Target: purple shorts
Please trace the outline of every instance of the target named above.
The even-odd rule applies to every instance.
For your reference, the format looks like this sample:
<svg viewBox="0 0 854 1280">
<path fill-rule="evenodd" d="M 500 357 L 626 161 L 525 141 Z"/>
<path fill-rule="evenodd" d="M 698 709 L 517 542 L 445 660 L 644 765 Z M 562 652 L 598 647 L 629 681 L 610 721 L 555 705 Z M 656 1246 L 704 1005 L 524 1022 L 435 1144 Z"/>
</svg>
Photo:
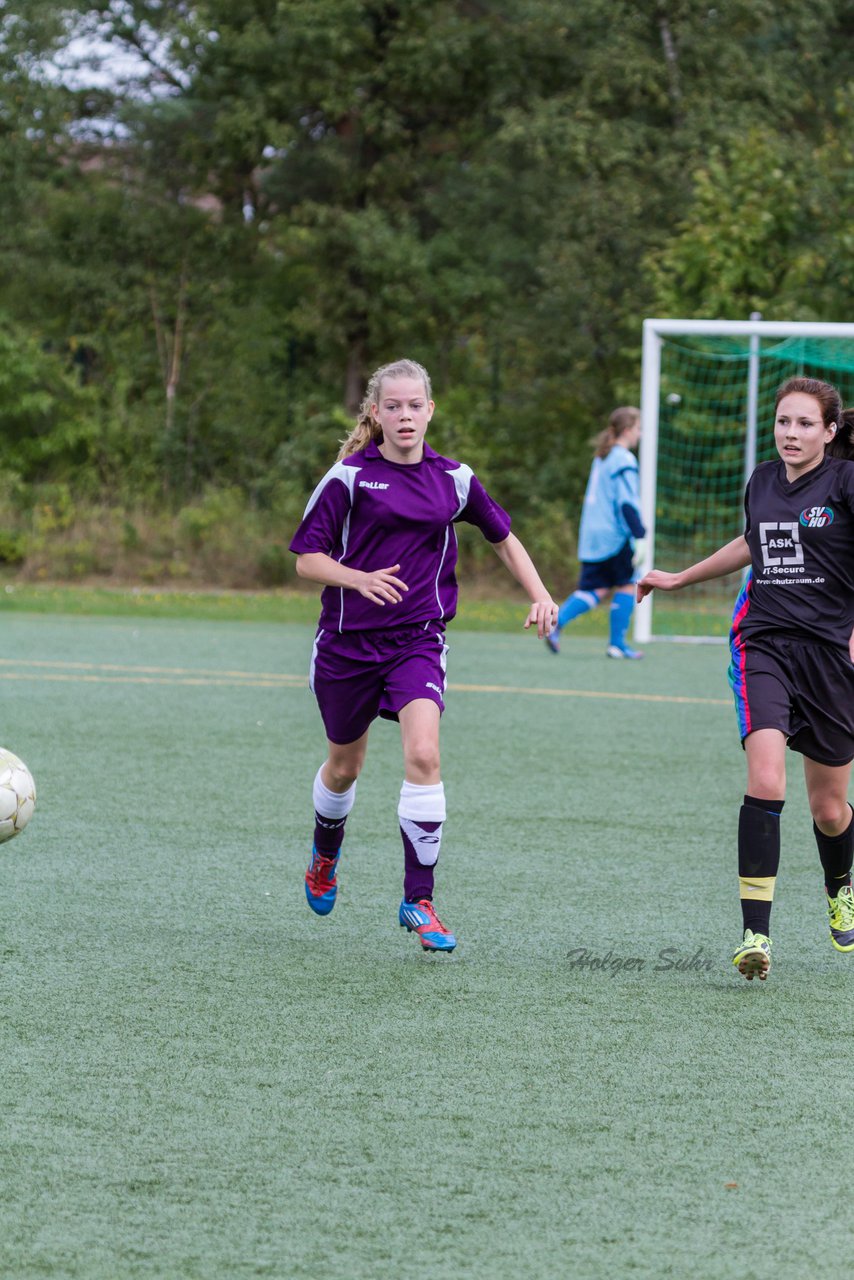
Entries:
<svg viewBox="0 0 854 1280">
<path fill-rule="evenodd" d="M 314 642 L 309 683 L 317 699 L 328 740 L 340 745 L 354 742 L 364 734 L 377 716 L 397 721 L 399 711 L 411 701 L 424 698 L 433 700 L 443 712 L 446 683 L 446 646 L 443 631 L 432 622 L 393 630 L 338 632 L 319 630 Z"/>
</svg>

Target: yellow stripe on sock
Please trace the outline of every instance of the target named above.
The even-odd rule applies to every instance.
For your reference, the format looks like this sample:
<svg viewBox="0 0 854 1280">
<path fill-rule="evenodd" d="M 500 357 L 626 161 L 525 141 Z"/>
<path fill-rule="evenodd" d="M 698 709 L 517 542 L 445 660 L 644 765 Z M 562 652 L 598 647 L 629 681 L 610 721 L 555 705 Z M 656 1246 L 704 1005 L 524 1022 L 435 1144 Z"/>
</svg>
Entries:
<svg viewBox="0 0 854 1280">
<path fill-rule="evenodd" d="M 740 877 L 739 881 L 740 899 L 769 902 L 773 901 L 776 877 Z"/>
</svg>

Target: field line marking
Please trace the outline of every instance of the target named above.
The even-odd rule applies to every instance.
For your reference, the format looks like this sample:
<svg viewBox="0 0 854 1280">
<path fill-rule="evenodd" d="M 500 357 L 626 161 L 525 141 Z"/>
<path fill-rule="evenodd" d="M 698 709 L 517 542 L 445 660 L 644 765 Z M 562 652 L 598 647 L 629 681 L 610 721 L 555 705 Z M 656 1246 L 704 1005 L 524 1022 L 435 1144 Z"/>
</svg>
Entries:
<svg viewBox="0 0 854 1280">
<path fill-rule="evenodd" d="M 696 696 L 625 692 L 493 685 L 456 684 L 451 683 L 448 688 L 457 691 L 531 694 L 537 696 L 596 698 L 610 700 L 628 700 L 648 702 L 682 703 L 696 705 L 732 706 L 731 699 L 705 698 Z"/>
<path fill-rule="evenodd" d="M 60 660 L 53 661 L 0 658 L 0 666 L 15 667 L 29 667 L 79 671 L 99 671 L 125 673 L 161 675 L 185 675 L 194 677 L 205 675 L 243 679 L 290 680 L 298 677 L 277 673 L 214 669 L 76 662 Z"/>
<path fill-rule="evenodd" d="M 18 662 L 0 658 L 0 666 L 32 667 L 39 669 L 31 673 L 0 670 L 0 680 L 34 680 L 115 684 L 163 684 L 167 685 L 269 688 L 307 688 L 307 677 L 289 674 L 253 673 L 204 669 L 194 671 L 184 668 L 132 667 L 115 664 L 99 664 L 27 660 Z M 634 692 L 568 689 L 545 687 L 456 683 L 450 682 L 449 690 L 456 692 L 511 694 L 561 698 L 580 698 L 694 705 L 731 706 L 730 699 Z"/>
<path fill-rule="evenodd" d="M 294 676 L 271 679 L 235 679 L 206 676 L 196 678 L 140 675 L 118 675 L 112 676 L 74 672 L 0 672 L 0 681 L 28 681 L 94 683 L 110 685 L 155 685 L 248 688 L 307 688 L 307 678 Z"/>
</svg>

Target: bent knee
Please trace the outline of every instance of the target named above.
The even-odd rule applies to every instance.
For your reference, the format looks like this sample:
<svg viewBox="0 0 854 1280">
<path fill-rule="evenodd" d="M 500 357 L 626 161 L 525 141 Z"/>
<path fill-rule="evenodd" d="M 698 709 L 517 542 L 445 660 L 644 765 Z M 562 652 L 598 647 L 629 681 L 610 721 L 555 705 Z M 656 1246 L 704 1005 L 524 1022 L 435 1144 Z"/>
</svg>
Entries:
<svg viewBox="0 0 854 1280">
<path fill-rule="evenodd" d="M 405 756 L 405 765 L 408 777 L 410 774 L 424 777 L 437 775 L 440 771 L 440 752 L 434 743 L 417 743 L 410 745 Z"/>
<path fill-rule="evenodd" d="M 325 772 L 328 786 L 334 791 L 342 791 L 348 789 L 357 779 L 363 767 L 365 756 L 363 752 L 359 755 L 349 756 L 331 756 L 326 764 Z"/>
<path fill-rule="evenodd" d="M 851 821 L 852 814 L 851 807 L 846 799 L 829 796 L 818 796 L 811 798 L 810 805 L 811 814 L 816 825 L 821 829 L 834 834 L 840 834 L 847 829 Z"/>
<path fill-rule="evenodd" d="M 750 795 L 758 799 L 779 800 L 785 796 L 786 786 L 786 778 L 785 771 L 772 768 L 750 770 L 748 782 L 748 791 Z"/>
</svg>

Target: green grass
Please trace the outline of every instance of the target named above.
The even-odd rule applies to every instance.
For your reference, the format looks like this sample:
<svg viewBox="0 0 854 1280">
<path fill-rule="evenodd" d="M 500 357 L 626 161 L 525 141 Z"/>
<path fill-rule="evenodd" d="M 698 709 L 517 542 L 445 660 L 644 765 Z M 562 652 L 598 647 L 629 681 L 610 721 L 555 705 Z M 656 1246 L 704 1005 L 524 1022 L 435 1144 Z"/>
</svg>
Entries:
<svg viewBox="0 0 854 1280">
<path fill-rule="evenodd" d="M 158 588 L 118 588 L 53 585 L 45 586 L 0 581 L 0 612 L 42 613 L 94 617 L 137 617 L 220 621 L 316 624 L 319 608 L 317 587 L 301 591 L 238 592 L 234 591 L 181 591 Z M 461 599 L 457 620 L 457 626 L 480 631 L 510 631 L 522 629 L 527 613 L 527 602 L 518 594 L 514 596 Z M 579 620 L 575 625 L 577 634 L 602 634 L 608 625 L 604 610 Z"/>
<path fill-rule="evenodd" d="M 342 859 L 340 903 L 325 921 L 308 912 L 301 887 L 311 823 L 311 782 L 324 750 L 318 714 L 303 681 L 313 629 L 304 623 L 8 613 L 3 620 L 1 741 L 30 763 L 40 790 L 32 826 L 2 850 L 0 1274 L 23 1280 L 272 1276 L 289 1280 L 414 1280 L 425 1275 L 739 1280 L 752 1265 L 785 1280 L 811 1275 L 838 1233 L 848 1187 L 839 1137 L 852 1076 L 845 1019 L 854 962 L 830 948 L 809 815 L 793 759 L 770 981 L 744 984 L 728 961 L 738 933 L 734 841 L 744 773 L 725 681 L 725 652 L 715 647 L 652 645 L 643 664 L 606 662 L 600 637 L 569 636 L 558 660 L 531 636 L 453 629 L 442 757 L 449 811 L 436 900 L 461 943 L 452 957 L 427 957 L 396 923 L 402 866 L 395 812 L 402 768 L 396 727 L 377 723 Z M 634 962 L 624 970 L 578 966 L 579 953 Z"/>
<path fill-rule="evenodd" d="M 151 587 L 89 587 L 58 585 L 37 585 L 0 580 L 0 612 L 59 613 L 77 616 L 147 617 L 226 621 L 315 623 L 318 612 L 318 589 L 262 591 L 185 591 Z M 655 628 L 658 635 L 698 635 L 727 637 L 731 618 L 731 601 L 724 600 L 720 607 L 697 608 L 689 595 L 683 600 L 662 596 L 655 604 Z M 526 616 L 526 602 L 512 587 L 504 597 L 490 596 L 478 598 L 463 592 L 456 621 L 457 628 L 480 631 L 513 631 L 521 628 Z M 607 609 L 602 608 L 573 621 L 573 636 L 602 635 L 607 631 Z"/>
<path fill-rule="evenodd" d="M 95 616 L 166 618 L 190 618 L 209 621 L 294 622 L 310 623 L 316 620 L 318 612 L 318 591 L 295 592 L 177 591 L 159 588 L 118 588 L 53 585 L 45 586 L 8 582 L 0 585 L 0 611 Z"/>
</svg>

